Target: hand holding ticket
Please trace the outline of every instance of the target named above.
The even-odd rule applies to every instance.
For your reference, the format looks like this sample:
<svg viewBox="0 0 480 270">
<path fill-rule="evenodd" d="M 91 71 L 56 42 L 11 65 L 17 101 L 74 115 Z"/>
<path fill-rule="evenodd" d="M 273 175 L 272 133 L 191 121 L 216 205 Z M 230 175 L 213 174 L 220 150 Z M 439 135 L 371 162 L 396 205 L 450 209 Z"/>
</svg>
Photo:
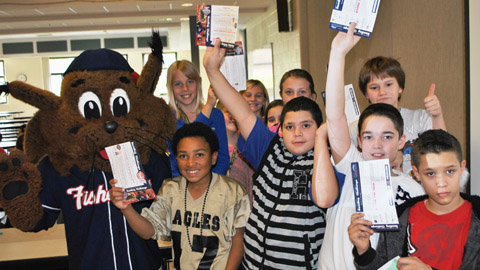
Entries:
<svg viewBox="0 0 480 270">
<path fill-rule="evenodd" d="M 145 200 L 154 199 L 156 196 L 144 172 L 136 146 L 134 142 L 128 142 L 111 146 L 105 148 L 112 168 L 113 175 L 117 182 L 116 186 L 125 188 L 125 200 L 130 203 Z"/>
<path fill-rule="evenodd" d="M 378 11 L 380 0 L 336 0 L 334 5 L 330 22 L 329 28 L 347 33 L 350 22 L 354 22 L 358 23 L 353 34 L 363 37 L 370 38 L 374 27 Z"/>
</svg>

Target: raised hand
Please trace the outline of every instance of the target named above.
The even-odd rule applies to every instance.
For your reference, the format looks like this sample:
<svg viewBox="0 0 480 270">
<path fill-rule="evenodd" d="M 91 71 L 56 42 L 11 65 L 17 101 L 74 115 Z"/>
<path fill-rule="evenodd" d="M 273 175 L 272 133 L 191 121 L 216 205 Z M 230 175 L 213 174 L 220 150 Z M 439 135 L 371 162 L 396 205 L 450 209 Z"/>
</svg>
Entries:
<svg viewBox="0 0 480 270">
<path fill-rule="evenodd" d="M 220 67 L 224 57 L 225 53 L 226 50 L 224 48 L 220 48 L 220 39 L 216 38 L 218 39 L 215 42 L 215 46 L 213 47 L 208 47 L 204 56 L 203 63 L 206 70 L 210 71 L 219 70 Z"/>
<path fill-rule="evenodd" d="M 435 94 L 435 90 L 436 84 L 432 83 L 429 89 L 428 96 L 424 98 L 424 103 L 426 111 L 433 117 L 437 117 L 440 115 L 442 115 L 442 111 L 439 99 L 438 98 Z"/>
<path fill-rule="evenodd" d="M 346 55 L 358 42 L 361 38 L 361 37 L 353 34 L 354 30 L 357 25 L 357 23 L 356 22 L 352 22 L 349 26 L 348 32 L 346 33 L 340 31 L 333 40 L 331 45 L 332 51 L 335 51 L 342 54 L 342 55 Z"/>
<path fill-rule="evenodd" d="M 433 122 L 433 128 L 436 129 L 441 129 L 446 130 L 446 125 L 444 119 L 442 110 L 440 102 L 438 98 L 435 93 L 436 84 L 432 83 L 429 89 L 428 94 L 424 99 L 424 105 L 427 112 L 432 118 Z"/>
<path fill-rule="evenodd" d="M 370 243 L 370 236 L 375 232 L 371 228 L 367 227 L 372 225 L 372 222 L 368 220 L 362 218 L 364 215 L 364 213 L 354 213 L 351 218 L 351 223 L 348 228 L 348 232 L 350 240 L 356 248 L 359 255 L 361 255 L 369 249 Z"/>
</svg>

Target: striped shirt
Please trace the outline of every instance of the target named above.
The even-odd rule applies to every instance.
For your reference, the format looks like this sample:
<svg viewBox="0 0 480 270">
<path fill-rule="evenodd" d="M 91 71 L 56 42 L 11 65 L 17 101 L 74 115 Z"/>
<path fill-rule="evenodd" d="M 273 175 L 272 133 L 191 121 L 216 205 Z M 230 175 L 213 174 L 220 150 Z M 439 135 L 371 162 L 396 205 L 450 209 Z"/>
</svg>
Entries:
<svg viewBox="0 0 480 270">
<path fill-rule="evenodd" d="M 245 254 L 242 264 L 245 269 L 317 269 L 318 253 L 321 246 L 325 228 L 325 214 L 323 210 L 315 205 L 309 195 L 309 191 L 311 184 L 313 164 L 313 149 L 301 156 L 296 156 L 290 153 L 285 147 L 282 138 L 275 136 L 270 141 L 271 135 L 264 133 L 264 129 L 259 127 L 258 122 L 242 148 L 242 152 L 253 165 L 258 164 L 254 178 L 252 212 L 247 224 L 244 238 Z M 250 150 L 258 155 L 265 142 L 269 143 L 260 162 L 252 157 Z"/>
</svg>

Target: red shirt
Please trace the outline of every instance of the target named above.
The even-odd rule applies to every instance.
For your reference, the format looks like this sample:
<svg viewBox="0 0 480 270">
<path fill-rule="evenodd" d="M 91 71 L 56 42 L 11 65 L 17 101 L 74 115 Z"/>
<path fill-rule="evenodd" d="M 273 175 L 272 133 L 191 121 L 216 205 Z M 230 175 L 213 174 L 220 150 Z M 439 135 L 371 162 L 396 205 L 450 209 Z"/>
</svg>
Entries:
<svg viewBox="0 0 480 270">
<path fill-rule="evenodd" d="M 416 204 L 411 208 L 408 221 L 408 251 L 411 256 L 416 256 L 423 262 L 437 269 L 459 269 L 463 259 L 464 247 L 466 243 L 470 226 L 472 211 L 472 206 L 470 202 L 466 201 L 459 207 L 451 213 L 441 215 L 437 215 L 429 211 L 425 205 L 425 200 Z"/>
</svg>

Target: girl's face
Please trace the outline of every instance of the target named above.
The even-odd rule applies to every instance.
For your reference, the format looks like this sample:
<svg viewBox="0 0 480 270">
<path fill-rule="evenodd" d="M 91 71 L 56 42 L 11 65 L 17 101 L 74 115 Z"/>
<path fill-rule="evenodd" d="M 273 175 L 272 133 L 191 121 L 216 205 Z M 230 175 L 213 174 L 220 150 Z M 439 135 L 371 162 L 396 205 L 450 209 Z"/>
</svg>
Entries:
<svg viewBox="0 0 480 270">
<path fill-rule="evenodd" d="M 315 94 L 312 93 L 309 82 L 305 79 L 300 77 L 289 77 L 283 82 L 282 87 L 282 94 L 281 92 L 282 99 L 285 105 L 289 100 L 290 100 L 297 97 L 302 96 L 312 99 L 316 98 Z"/>
<path fill-rule="evenodd" d="M 284 144 L 288 151 L 295 155 L 302 155 L 306 153 L 314 147 L 315 141 L 315 137 L 316 131 L 318 127 L 310 112 L 308 111 L 301 110 L 299 111 L 290 111 L 285 114 L 285 118 L 282 127 L 282 132 L 284 140 Z"/>
<path fill-rule="evenodd" d="M 202 137 L 185 137 L 178 142 L 177 149 L 177 161 L 180 174 L 191 184 L 196 184 L 200 185 L 208 183 L 210 180 L 211 173 L 210 171 L 212 166 L 216 164 L 218 152 L 211 153 L 211 150 L 206 140 Z"/>
<path fill-rule="evenodd" d="M 195 80 L 188 78 L 181 70 L 177 70 L 174 76 L 173 85 L 173 92 L 175 99 L 180 107 L 191 106 L 189 105 L 195 104 L 197 96 L 197 85 Z"/>
<path fill-rule="evenodd" d="M 284 106 L 277 106 L 273 107 L 268 111 L 267 118 L 267 127 L 270 127 L 276 125 L 280 122 L 280 118 L 283 107 Z"/>
<path fill-rule="evenodd" d="M 222 111 L 224 116 L 225 124 L 227 132 L 237 132 L 237 127 L 231 114 L 225 109 L 223 110 Z"/>
<path fill-rule="evenodd" d="M 264 107 L 265 101 L 265 96 L 263 91 L 260 87 L 256 86 L 253 87 L 245 91 L 243 94 L 244 99 L 246 100 L 250 107 L 250 108 L 257 116 L 262 117 L 261 112 L 263 105 Z"/>
</svg>

